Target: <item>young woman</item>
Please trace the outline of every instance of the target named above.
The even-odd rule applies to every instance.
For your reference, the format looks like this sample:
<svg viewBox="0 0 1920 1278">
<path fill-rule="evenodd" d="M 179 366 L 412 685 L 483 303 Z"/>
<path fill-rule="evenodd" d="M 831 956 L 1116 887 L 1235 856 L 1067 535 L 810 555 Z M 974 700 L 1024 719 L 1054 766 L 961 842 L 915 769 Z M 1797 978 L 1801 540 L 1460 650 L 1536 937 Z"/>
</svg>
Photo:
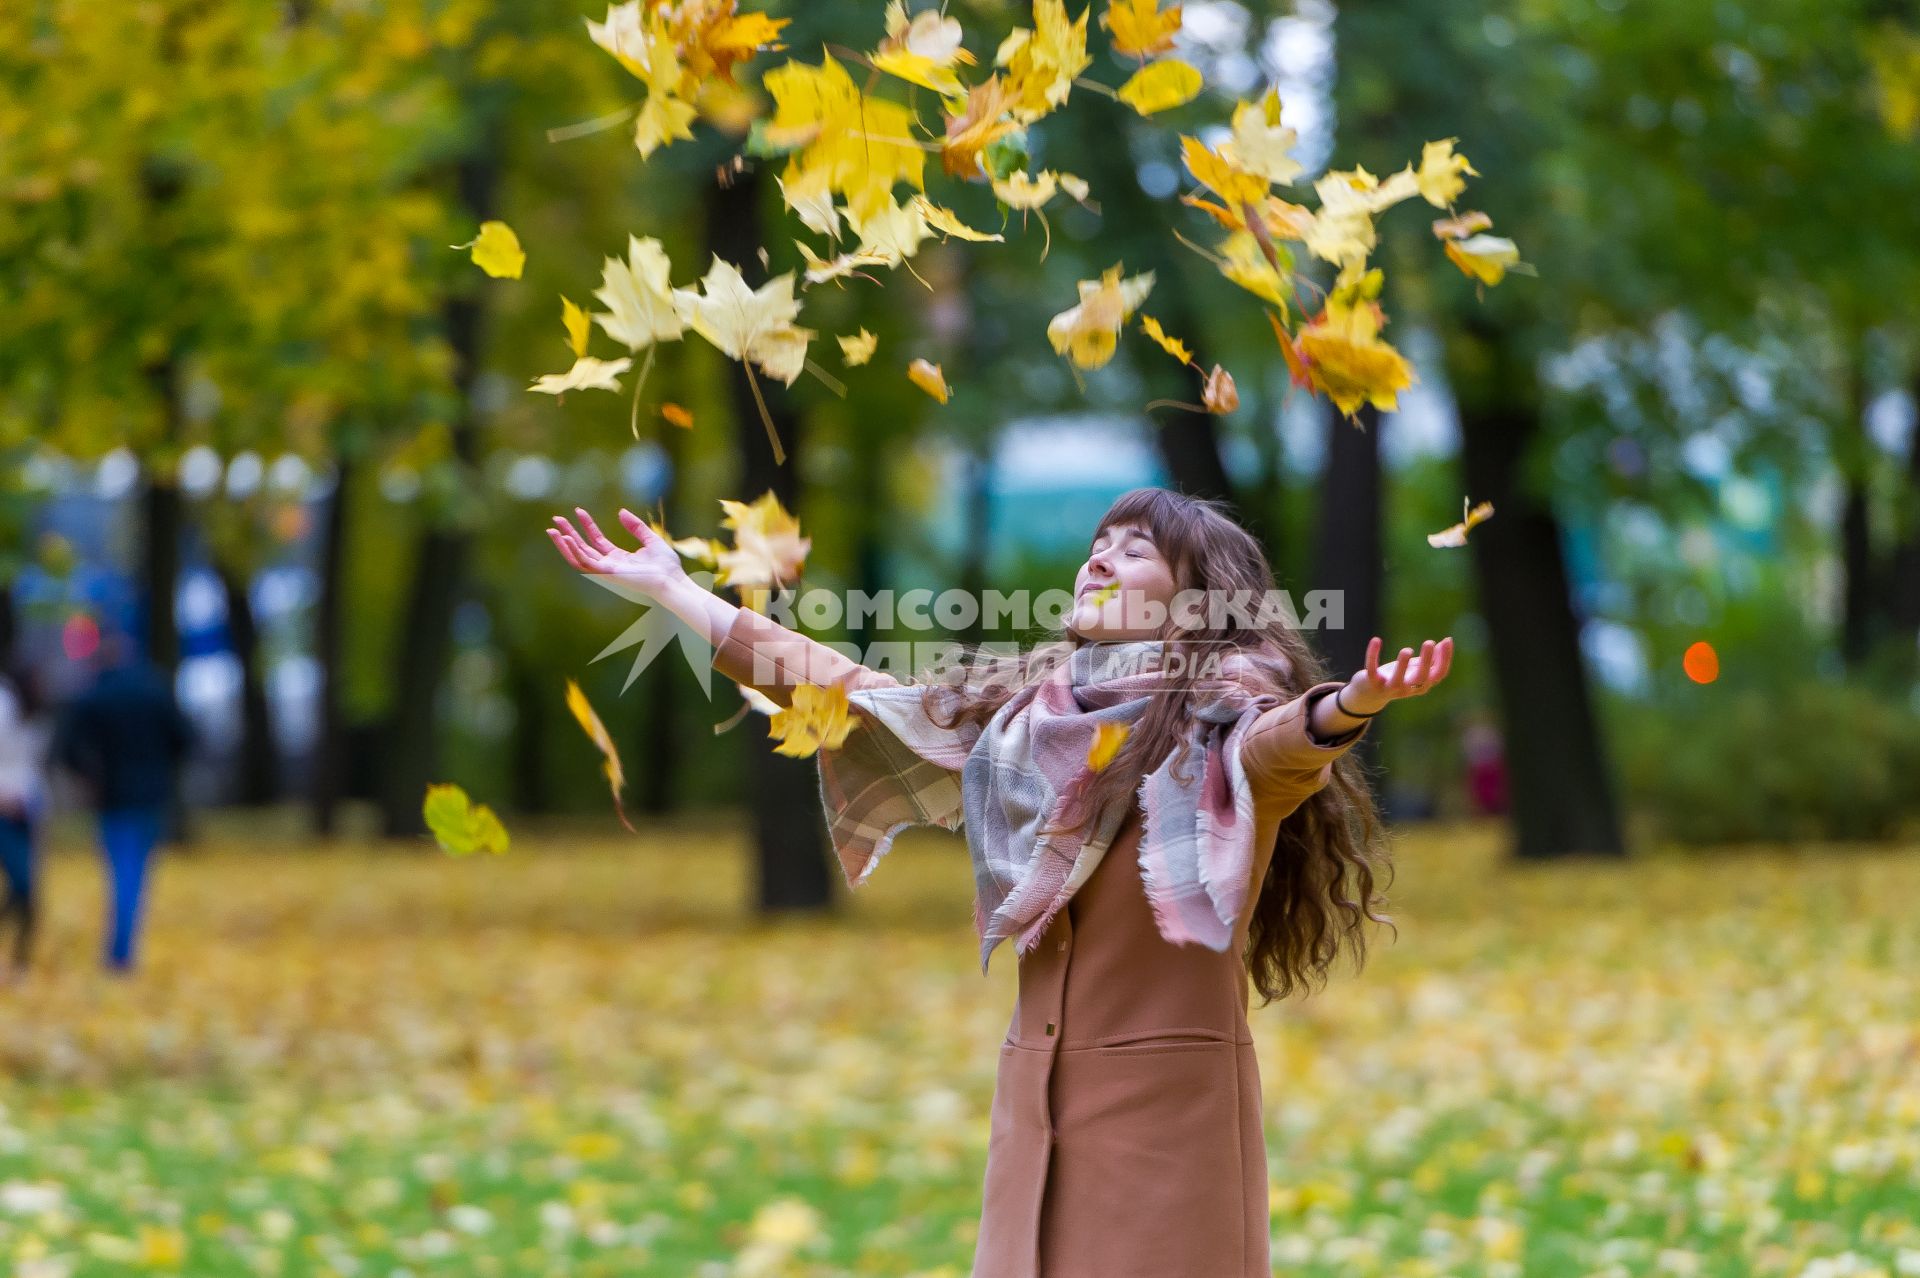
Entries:
<svg viewBox="0 0 1920 1278">
<path fill-rule="evenodd" d="M 1152 488 L 1122 495 L 1100 520 L 1075 583 L 1074 608 L 1049 662 L 989 667 L 986 676 L 903 683 L 706 591 L 686 576 L 674 551 L 633 515 L 620 512 L 639 549 L 617 548 L 583 510 L 548 531 L 565 560 L 581 572 L 613 574 L 708 635 L 718 670 L 786 705 L 799 683 L 843 685 L 860 721 L 841 748 L 818 755 L 830 833 L 850 884 L 862 883 L 901 828 L 926 823 L 964 829 L 974 864 L 982 965 L 1001 938 L 1017 938 L 1019 987 L 993 1100 L 974 1278 L 1269 1278 L 1268 1182 L 1259 1073 L 1247 1016 L 1252 986 L 1269 1002 L 1322 978 L 1344 947 L 1361 963 L 1388 856 L 1366 785 L 1348 751 L 1388 702 L 1429 691 L 1449 670 L 1452 640 L 1427 641 L 1382 670 L 1375 636 L 1363 671 L 1330 681 L 1298 632 L 1257 608 L 1275 582 L 1258 544 L 1211 503 Z M 1214 607 L 1238 596 L 1252 609 Z"/>
</svg>

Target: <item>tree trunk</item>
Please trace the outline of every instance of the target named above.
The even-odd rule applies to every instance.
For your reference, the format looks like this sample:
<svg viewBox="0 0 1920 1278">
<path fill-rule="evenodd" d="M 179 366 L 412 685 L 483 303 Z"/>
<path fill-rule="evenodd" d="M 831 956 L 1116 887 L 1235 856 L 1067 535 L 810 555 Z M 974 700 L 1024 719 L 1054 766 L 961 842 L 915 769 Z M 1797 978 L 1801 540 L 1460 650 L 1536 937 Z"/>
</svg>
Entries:
<svg viewBox="0 0 1920 1278">
<path fill-rule="evenodd" d="M 1384 622 L 1383 571 L 1383 479 L 1380 439 L 1384 421 L 1371 405 L 1361 411 L 1358 426 L 1336 412 L 1329 415 L 1326 453 L 1320 497 L 1317 563 L 1308 588 L 1344 592 L 1344 624 L 1312 639 L 1337 679 L 1363 668 L 1370 637 L 1381 634 Z M 1378 762 L 1378 732 L 1369 733 L 1359 747 L 1370 766 Z M 1380 653 L 1383 664 L 1397 655 L 1398 648 Z"/>
<path fill-rule="evenodd" d="M 1492 502 L 1497 515 L 1472 533 L 1469 543 L 1481 610 L 1487 629 L 1490 670 L 1503 721 L 1518 858 L 1530 860 L 1573 854 L 1624 856 L 1625 850 L 1611 776 L 1589 690 L 1558 525 L 1552 510 L 1523 484 L 1522 464 L 1541 434 L 1538 409 L 1518 397 L 1462 406 L 1463 466 L 1468 499 Z"/>
<path fill-rule="evenodd" d="M 262 806 L 276 801 L 279 791 L 278 751 L 273 732 L 271 713 L 261 667 L 259 633 L 250 600 L 247 571 L 217 564 L 226 602 L 229 637 L 242 670 L 240 754 L 235 801 L 242 806 Z"/>
<path fill-rule="evenodd" d="M 834 903 L 817 780 L 817 762 L 778 756 L 764 733 L 747 733 L 741 744 L 746 753 L 746 788 L 757 854 L 757 906 L 760 912 L 825 910 Z M 790 511 L 799 511 L 800 422 L 785 387 L 756 372 L 766 404 L 787 454 L 786 465 L 776 465 L 743 364 L 728 359 L 726 376 L 743 466 L 740 500 L 752 501 L 770 489 Z M 756 266 L 763 225 L 761 208 L 766 196 L 765 168 L 756 166 L 727 185 L 713 185 L 706 194 L 707 250 L 748 273 Z"/>
<path fill-rule="evenodd" d="M 1916 418 L 1909 438 L 1905 483 L 1893 549 L 1888 563 L 1888 615 L 1899 645 L 1902 672 L 1911 679 L 1916 663 L 1916 642 L 1920 642 L 1920 418 Z M 1920 374 L 1916 374 L 1912 394 L 1916 414 L 1920 414 Z"/>
<path fill-rule="evenodd" d="M 464 527 L 431 526 L 423 538 L 408 596 L 396 681 L 396 702 L 388 723 L 382 803 L 382 831 L 389 837 L 410 837 L 426 832 L 421 807 L 426 784 L 435 779 L 438 757 L 437 708 L 452 648 L 451 621 L 464 590 L 471 538 Z M 479 295 L 452 297 L 445 306 L 444 319 L 449 345 L 455 356 L 454 388 L 459 408 L 451 439 L 459 462 L 470 466 L 477 460 L 478 444 L 472 392 L 480 361 L 484 312 Z M 475 223 L 491 219 L 499 174 L 496 150 L 489 141 L 459 163 L 458 184 L 464 208 Z"/>
<path fill-rule="evenodd" d="M 350 508 L 349 494 L 356 471 L 348 457 L 336 457 L 334 486 L 327 503 L 320 550 L 320 577 L 314 639 L 315 659 L 319 673 L 317 730 L 312 754 L 309 797 L 311 829 L 316 836 L 330 839 L 337 831 L 338 806 L 344 795 L 346 779 L 346 728 L 341 699 L 341 666 L 345 543 Z"/>
</svg>

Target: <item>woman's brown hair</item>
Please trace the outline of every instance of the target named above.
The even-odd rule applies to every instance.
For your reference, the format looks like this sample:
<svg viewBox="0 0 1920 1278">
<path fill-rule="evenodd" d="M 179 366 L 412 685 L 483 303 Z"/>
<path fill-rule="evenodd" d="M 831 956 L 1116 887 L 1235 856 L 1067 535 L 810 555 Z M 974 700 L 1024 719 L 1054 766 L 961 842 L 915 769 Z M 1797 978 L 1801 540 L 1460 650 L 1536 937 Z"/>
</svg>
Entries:
<svg viewBox="0 0 1920 1278">
<path fill-rule="evenodd" d="M 1343 948 L 1350 950 L 1356 970 L 1365 962 L 1368 921 L 1392 923 L 1375 909 L 1385 901 L 1375 875 L 1393 873 L 1384 833 L 1360 760 L 1350 752 L 1335 762 L 1331 780 L 1284 820 L 1250 921 L 1246 960 L 1251 981 L 1266 1003 L 1323 982 Z M 1276 588 L 1271 568 L 1258 542 L 1228 516 L 1223 503 L 1150 487 L 1131 490 L 1117 498 L 1101 518 L 1092 539 L 1111 526 L 1130 525 L 1146 531 L 1173 574 L 1176 592 L 1198 590 L 1211 600 L 1246 591 L 1257 623 L 1265 618 L 1257 604 Z M 1160 632 L 1176 691 L 1192 689 L 1195 672 L 1218 666 L 1201 659 L 1232 648 L 1247 688 L 1288 699 L 1327 677 L 1324 667 L 1300 633 L 1280 618 L 1245 626 L 1247 618 L 1207 613 L 1194 626 L 1170 616 Z M 1074 813 L 1084 822 L 1113 802 L 1131 802 L 1141 778 L 1189 740 L 1191 696 L 1156 696 L 1109 766 L 1097 774 Z M 1031 656 L 1008 659 L 968 653 L 966 684 L 938 683 L 928 713 L 948 728 L 969 721 L 984 725 L 1035 673 Z M 1062 628 L 1046 648 L 1057 655 L 1088 642 Z"/>
</svg>

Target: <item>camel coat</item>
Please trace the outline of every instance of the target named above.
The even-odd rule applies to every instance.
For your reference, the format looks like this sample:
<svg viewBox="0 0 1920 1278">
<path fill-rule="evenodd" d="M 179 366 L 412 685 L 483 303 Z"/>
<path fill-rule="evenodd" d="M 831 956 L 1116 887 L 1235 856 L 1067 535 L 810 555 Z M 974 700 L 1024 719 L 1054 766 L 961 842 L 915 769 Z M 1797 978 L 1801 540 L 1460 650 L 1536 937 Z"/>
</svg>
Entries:
<svg viewBox="0 0 1920 1278">
<path fill-rule="evenodd" d="M 1257 894 L 1250 891 L 1228 952 L 1170 944 L 1158 933 L 1139 873 L 1140 819 L 1136 807 L 1103 858 L 1032 952 L 1019 959 L 1017 999 L 999 1058 L 972 1278 L 1271 1278 L 1268 1183 L 1259 1070 L 1247 1019 L 1252 985 L 1242 956 Z M 1242 756 L 1256 795 L 1255 884 L 1264 880 L 1280 823 L 1330 779 L 1333 762 L 1364 735 L 1370 724 L 1323 745 L 1308 735 L 1305 714 L 1313 700 L 1343 686 L 1329 680 L 1264 713 L 1249 731 Z M 846 681 L 851 688 L 898 682 L 744 608 L 717 650 L 714 668 L 786 705 L 794 683 Z"/>
</svg>

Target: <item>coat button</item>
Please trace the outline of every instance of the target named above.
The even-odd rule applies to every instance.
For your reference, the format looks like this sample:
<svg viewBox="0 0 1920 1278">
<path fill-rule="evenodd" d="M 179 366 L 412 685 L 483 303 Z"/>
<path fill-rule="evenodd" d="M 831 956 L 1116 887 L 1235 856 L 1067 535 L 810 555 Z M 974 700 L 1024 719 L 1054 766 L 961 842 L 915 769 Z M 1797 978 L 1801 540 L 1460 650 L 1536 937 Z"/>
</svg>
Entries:
<svg viewBox="0 0 1920 1278">
<path fill-rule="evenodd" d="M 1046 1025 L 1045 1031 L 1046 1035 L 1050 1036 L 1054 1035 L 1056 1028 L 1056 1023 L 1050 1020 Z"/>
<path fill-rule="evenodd" d="M 1063 937 L 1057 943 L 1057 950 L 1063 952 L 1067 950 L 1068 946 L 1068 942 L 1067 938 Z"/>
</svg>

